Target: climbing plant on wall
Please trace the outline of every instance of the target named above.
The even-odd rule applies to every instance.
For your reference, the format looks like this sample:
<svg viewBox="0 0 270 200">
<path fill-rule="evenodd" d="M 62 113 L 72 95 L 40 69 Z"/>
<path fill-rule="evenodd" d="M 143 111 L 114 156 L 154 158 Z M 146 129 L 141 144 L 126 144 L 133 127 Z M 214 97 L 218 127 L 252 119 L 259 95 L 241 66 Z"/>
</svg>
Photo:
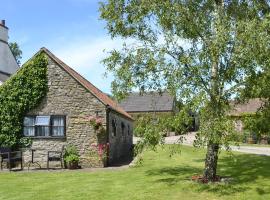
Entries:
<svg viewBox="0 0 270 200">
<path fill-rule="evenodd" d="M 4 146 L 17 147 L 25 145 L 28 140 L 22 137 L 23 119 L 24 115 L 39 104 L 42 98 L 46 95 L 47 89 L 47 58 L 43 53 L 39 53 L 32 59 L 23 65 L 21 69 L 1 86 L 0 87 L 0 146 Z"/>
</svg>

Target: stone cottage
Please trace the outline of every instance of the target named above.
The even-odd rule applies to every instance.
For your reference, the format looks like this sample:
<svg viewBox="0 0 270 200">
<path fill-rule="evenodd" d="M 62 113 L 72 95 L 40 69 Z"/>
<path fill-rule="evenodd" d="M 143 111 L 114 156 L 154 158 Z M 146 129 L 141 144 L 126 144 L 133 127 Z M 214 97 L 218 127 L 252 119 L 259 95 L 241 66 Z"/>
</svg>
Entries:
<svg viewBox="0 0 270 200">
<path fill-rule="evenodd" d="M 46 96 L 38 106 L 27 114 L 24 119 L 24 135 L 33 138 L 32 149 L 35 149 L 34 160 L 40 162 L 42 166 L 46 166 L 47 158 L 47 152 L 52 150 L 59 151 L 68 144 L 74 145 L 78 150 L 80 157 L 80 165 L 83 167 L 102 167 L 106 165 L 111 165 L 124 160 L 132 158 L 132 123 L 133 121 L 130 115 L 123 110 L 120 106 L 101 91 L 45 48 L 41 48 L 40 52 L 44 52 L 48 59 L 47 75 L 48 83 L 48 91 Z M 93 126 L 91 126 L 88 119 L 90 117 L 94 117 L 100 119 L 104 128 L 104 135 L 100 136 Z M 103 151 L 105 159 L 105 163 L 101 161 L 99 145 L 104 144 L 108 145 L 107 152 Z M 31 159 L 31 151 L 24 152 L 25 163 Z"/>
</svg>

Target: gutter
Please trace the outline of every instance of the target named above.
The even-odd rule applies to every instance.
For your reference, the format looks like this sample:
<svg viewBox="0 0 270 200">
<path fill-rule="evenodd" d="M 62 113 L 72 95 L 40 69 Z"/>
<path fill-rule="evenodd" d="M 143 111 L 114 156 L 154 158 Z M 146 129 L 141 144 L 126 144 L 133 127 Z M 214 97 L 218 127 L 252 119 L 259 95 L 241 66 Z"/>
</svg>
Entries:
<svg viewBox="0 0 270 200">
<path fill-rule="evenodd" d="M 11 74 L 6 72 L 4 72 L 0 70 L 0 74 L 3 74 L 7 76 L 11 76 Z M 0 39 L 0 41 L 1 41 L 1 40 Z"/>
</svg>

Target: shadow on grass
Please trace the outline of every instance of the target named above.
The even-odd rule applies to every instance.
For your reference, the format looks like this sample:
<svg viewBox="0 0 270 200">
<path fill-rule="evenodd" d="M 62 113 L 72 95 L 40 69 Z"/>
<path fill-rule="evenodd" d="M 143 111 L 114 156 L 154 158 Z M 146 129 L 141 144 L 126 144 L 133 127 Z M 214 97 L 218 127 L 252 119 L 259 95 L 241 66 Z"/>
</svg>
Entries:
<svg viewBox="0 0 270 200">
<path fill-rule="evenodd" d="M 150 170 L 146 171 L 147 176 L 164 176 L 164 178 L 157 179 L 156 182 L 161 182 L 165 183 L 169 185 L 173 185 L 184 180 L 190 180 L 192 175 L 202 171 L 202 169 L 194 167 L 186 166 L 180 166 L 178 167 L 166 167 L 155 169 Z M 168 176 L 172 176 L 173 177 L 168 177 Z"/>
<path fill-rule="evenodd" d="M 235 193 L 239 193 L 244 192 L 251 190 L 255 192 L 260 196 L 263 195 L 270 194 L 270 174 L 269 170 L 270 162 L 270 157 L 247 154 L 236 154 L 233 160 L 230 156 L 223 156 L 219 159 L 218 170 L 219 175 L 233 178 L 232 182 L 227 184 L 223 183 L 211 184 L 199 184 L 193 189 L 199 192 L 210 192 L 220 196 L 231 195 Z M 201 174 L 203 169 L 184 165 L 185 166 L 172 167 L 168 167 L 153 169 L 146 172 L 148 176 L 161 176 L 157 181 L 167 184 L 171 186 L 181 182 L 182 181 L 191 180 L 191 176 L 195 174 Z M 198 159 L 196 160 L 191 160 L 194 162 L 204 162 L 204 160 Z"/>
<path fill-rule="evenodd" d="M 229 156 L 224 156 L 219 159 L 218 164 L 218 173 L 219 175 L 233 178 L 232 182 L 228 184 L 220 184 L 204 185 L 197 190 L 200 191 L 206 191 L 211 192 L 217 194 L 221 196 L 228 195 L 235 193 L 248 191 L 251 190 L 255 192 L 260 196 L 263 195 L 270 194 L 270 175 L 269 171 L 270 161 L 270 157 L 248 154 L 236 154 L 233 158 Z M 262 178 L 264 180 L 258 180 Z"/>
</svg>

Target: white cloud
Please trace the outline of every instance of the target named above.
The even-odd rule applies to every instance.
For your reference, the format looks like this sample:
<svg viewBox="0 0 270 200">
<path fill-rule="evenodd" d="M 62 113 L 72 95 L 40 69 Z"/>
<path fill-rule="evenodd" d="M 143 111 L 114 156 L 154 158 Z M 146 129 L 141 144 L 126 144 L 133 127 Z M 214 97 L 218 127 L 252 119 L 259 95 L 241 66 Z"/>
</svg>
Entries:
<svg viewBox="0 0 270 200">
<path fill-rule="evenodd" d="M 50 45 L 54 54 L 67 64 L 86 78 L 100 89 L 106 92 L 110 92 L 110 85 L 113 78 L 111 75 L 106 78 L 103 76 L 105 72 L 105 67 L 99 62 L 106 57 L 106 52 L 115 48 L 119 48 L 122 43 L 119 39 L 115 40 L 111 40 L 110 37 L 105 36 L 97 38 L 82 38 L 72 41 L 69 40 L 69 43 L 65 45 L 61 42 L 61 46 L 57 45 Z"/>
<path fill-rule="evenodd" d="M 55 53 L 56 53 L 58 57 L 62 58 L 70 65 L 76 68 L 77 69 L 87 69 L 95 67 L 97 63 L 99 63 L 105 56 L 104 50 L 108 51 L 109 50 L 119 47 L 119 42 L 115 41 L 112 41 L 110 38 L 104 37 L 101 38 L 93 39 L 92 38 L 88 39 L 84 39 L 80 42 L 76 41 L 74 43 L 65 45 L 65 46 L 57 48 L 55 48 Z"/>
</svg>

